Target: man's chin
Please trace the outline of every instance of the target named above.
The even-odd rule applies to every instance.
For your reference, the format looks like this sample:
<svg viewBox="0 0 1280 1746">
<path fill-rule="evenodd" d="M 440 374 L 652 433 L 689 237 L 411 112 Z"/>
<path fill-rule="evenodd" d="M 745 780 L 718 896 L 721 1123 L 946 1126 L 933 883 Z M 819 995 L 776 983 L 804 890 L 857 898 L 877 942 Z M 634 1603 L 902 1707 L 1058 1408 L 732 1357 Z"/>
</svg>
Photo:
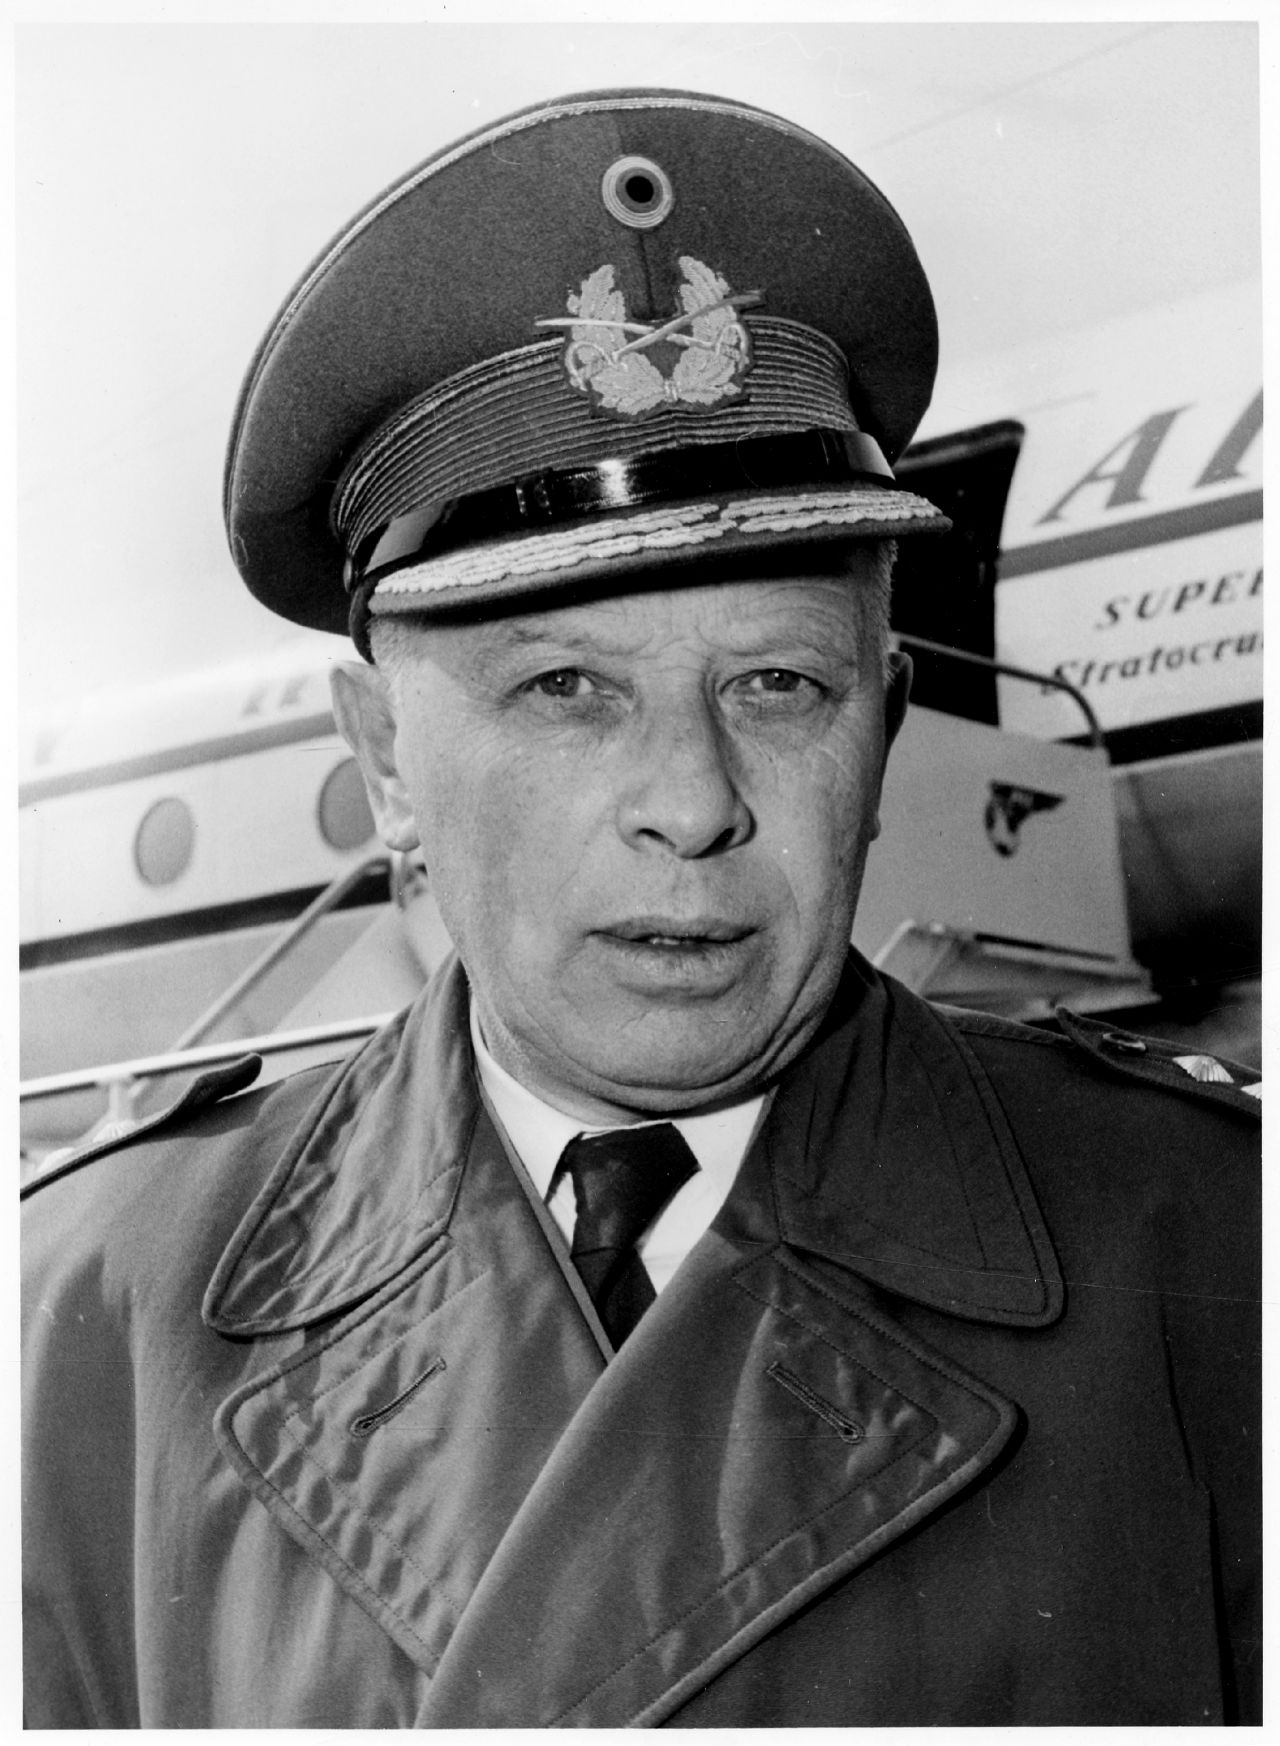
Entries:
<svg viewBox="0 0 1280 1746">
<path fill-rule="evenodd" d="M 820 956 L 803 970 L 783 977 L 766 933 L 690 946 L 651 939 L 599 944 L 558 964 L 555 1002 L 548 1007 L 544 996 L 549 976 L 525 987 L 516 1009 L 525 1022 L 504 1025 L 502 1010 L 484 1014 L 486 1039 L 512 1075 L 568 1113 L 606 1119 L 680 1113 L 740 1099 L 764 1087 L 802 1051 L 817 1030 L 838 978 L 839 965 Z M 526 1015 L 542 1010 L 542 1018 L 531 1024 Z"/>
<path fill-rule="evenodd" d="M 668 1034 L 648 1048 L 601 1048 L 602 1036 L 598 1034 L 580 1053 L 576 1076 L 581 1089 L 619 1109 L 647 1115 L 682 1113 L 742 1099 L 764 1088 L 804 1045 L 812 1026 L 795 1033 L 788 1045 L 777 1033 L 760 1033 L 758 1040 L 739 1029 L 730 1046 L 722 1050 L 699 1049 L 697 1036 L 687 1036 L 681 1047 L 682 1026 L 675 1020 L 668 1025 Z M 618 1028 L 619 1042 L 626 1042 L 626 1029 Z"/>
</svg>

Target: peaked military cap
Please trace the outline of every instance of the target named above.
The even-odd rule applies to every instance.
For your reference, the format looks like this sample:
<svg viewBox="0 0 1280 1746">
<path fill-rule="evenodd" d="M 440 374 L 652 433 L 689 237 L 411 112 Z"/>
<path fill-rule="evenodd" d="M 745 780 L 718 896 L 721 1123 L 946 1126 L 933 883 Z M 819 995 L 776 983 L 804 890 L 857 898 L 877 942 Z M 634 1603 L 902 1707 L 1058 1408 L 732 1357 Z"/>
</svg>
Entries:
<svg viewBox="0 0 1280 1746">
<path fill-rule="evenodd" d="M 573 96 L 519 112 L 436 154 L 376 199 L 325 250 L 291 294 L 260 346 L 239 398 L 227 459 L 224 510 L 233 557 L 253 594 L 287 619 L 326 630 L 349 628 L 367 654 L 367 613 L 440 611 L 801 539 L 891 537 L 948 526 L 935 507 L 896 485 L 890 468 L 926 410 L 936 366 L 937 330 L 929 288 L 906 229 L 881 193 L 843 155 L 790 121 L 727 99 L 669 91 L 619 91 Z"/>
</svg>

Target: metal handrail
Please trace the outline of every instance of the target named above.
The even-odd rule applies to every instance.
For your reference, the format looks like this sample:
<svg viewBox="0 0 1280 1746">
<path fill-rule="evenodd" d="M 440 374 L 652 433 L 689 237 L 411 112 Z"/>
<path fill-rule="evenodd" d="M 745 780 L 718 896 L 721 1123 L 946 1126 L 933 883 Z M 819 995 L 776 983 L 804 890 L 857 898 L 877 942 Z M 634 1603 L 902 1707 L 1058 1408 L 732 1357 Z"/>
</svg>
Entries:
<svg viewBox="0 0 1280 1746">
<path fill-rule="evenodd" d="M 167 1053 L 174 1054 L 189 1049 L 196 1044 L 265 977 L 268 972 L 332 909 L 375 868 L 387 866 L 389 858 L 386 852 L 381 852 L 363 861 L 334 880 L 313 901 L 223 992 L 179 1037 Z"/>
<path fill-rule="evenodd" d="M 19 1087 L 20 1099 L 26 1101 L 85 1089 L 102 1089 L 140 1079 L 157 1078 L 215 1065 L 251 1054 L 270 1055 L 333 1042 L 345 1041 L 372 1034 L 394 1015 L 387 1013 L 263 1035 L 234 1039 L 176 1052 L 70 1071 L 25 1081 Z"/>
<path fill-rule="evenodd" d="M 1090 742 L 1095 750 L 1105 750 L 1105 740 L 1099 720 L 1085 696 L 1076 686 L 1054 674 L 1039 673 L 990 657 L 936 642 L 908 633 L 894 633 L 898 644 L 918 648 L 927 652 L 950 657 L 1036 684 L 1049 686 L 1066 692 L 1079 707 L 1088 725 Z"/>
</svg>

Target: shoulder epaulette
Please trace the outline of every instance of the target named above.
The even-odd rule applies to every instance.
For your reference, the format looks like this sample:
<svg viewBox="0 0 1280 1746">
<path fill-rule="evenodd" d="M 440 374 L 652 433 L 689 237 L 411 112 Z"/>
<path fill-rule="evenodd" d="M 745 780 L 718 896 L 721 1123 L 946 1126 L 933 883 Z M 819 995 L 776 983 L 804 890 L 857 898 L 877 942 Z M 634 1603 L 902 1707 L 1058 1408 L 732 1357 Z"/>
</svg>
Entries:
<svg viewBox="0 0 1280 1746">
<path fill-rule="evenodd" d="M 1226 1058 L 1187 1049 L 1186 1045 L 1143 1036 L 1059 1007 L 1055 1017 L 1063 1034 L 1111 1073 L 1261 1118 L 1261 1076 L 1256 1070 Z"/>
<path fill-rule="evenodd" d="M 1042 1025 L 1033 1025 L 977 1009 L 958 1007 L 942 1002 L 930 1000 L 929 1005 L 965 1034 L 1059 1048 L 1070 1047 L 1069 1039 L 1055 1029 Z"/>
<path fill-rule="evenodd" d="M 189 1115 L 247 1088 L 257 1077 L 262 1065 L 262 1057 L 249 1054 L 199 1075 L 171 1105 L 139 1122 L 112 1131 L 71 1154 L 53 1167 L 34 1177 L 20 1188 L 20 1198 L 24 1199 L 87 1164 L 144 1137 L 154 1136 L 181 1117 Z"/>
</svg>

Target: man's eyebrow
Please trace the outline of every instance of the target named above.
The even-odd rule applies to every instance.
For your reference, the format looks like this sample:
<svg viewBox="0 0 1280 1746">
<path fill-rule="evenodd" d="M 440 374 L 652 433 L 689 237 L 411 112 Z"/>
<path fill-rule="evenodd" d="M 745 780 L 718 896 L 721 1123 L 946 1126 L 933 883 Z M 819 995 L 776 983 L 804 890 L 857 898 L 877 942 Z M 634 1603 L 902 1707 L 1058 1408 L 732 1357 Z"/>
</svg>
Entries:
<svg viewBox="0 0 1280 1746">
<path fill-rule="evenodd" d="M 486 639 L 487 651 L 494 655 L 530 648 L 554 648 L 571 652 L 608 652 L 613 645 L 601 635 L 566 627 L 549 627 L 532 620 L 508 620 L 492 627 L 492 634 Z"/>
</svg>

